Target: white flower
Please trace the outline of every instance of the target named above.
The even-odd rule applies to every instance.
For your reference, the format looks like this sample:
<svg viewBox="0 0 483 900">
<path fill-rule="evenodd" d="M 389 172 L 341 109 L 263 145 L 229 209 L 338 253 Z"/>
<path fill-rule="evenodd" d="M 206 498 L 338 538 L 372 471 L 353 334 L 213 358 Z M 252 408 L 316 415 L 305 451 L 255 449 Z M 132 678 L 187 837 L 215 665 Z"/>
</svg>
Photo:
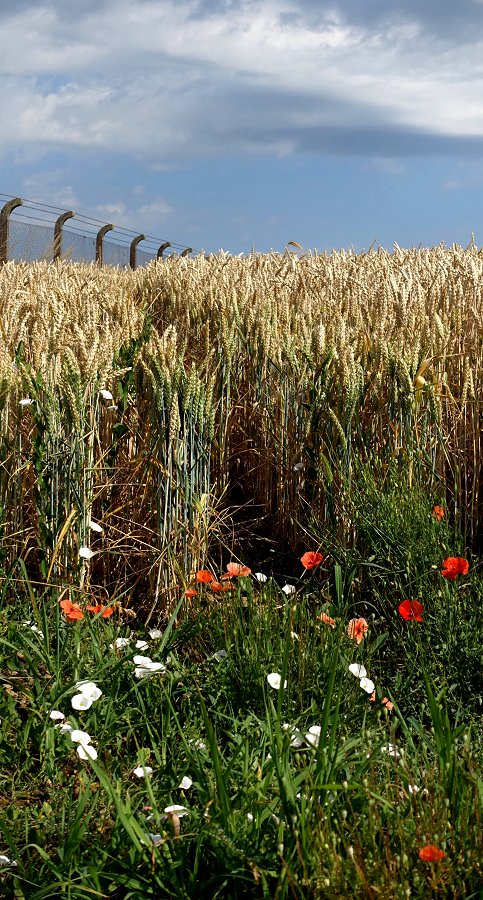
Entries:
<svg viewBox="0 0 483 900">
<path fill-rule="evenodd" d="M 219 661 L 227 656 L 227 654 L 226 650 L 222 649 L 220 649 L 214 653 L 214 658 Z"/>
<path fill-rule="evenodd" d="M 402 748 L 400 752 L 391 742 L 386 746 L 381 747 L 381 751 L 390 755 L 397 759 L 401 758 Z"/>
<path fill-rule="evenodd" d="M 89 697 L 82 693 L 78 693 L 71 698 L 71 704 L 73 708 L 79 711 L 84 711 L 88 709 L 92 706 L 93 700 Z"/>
<path fill-rule="evenodd" d="M 287 596 L 295 592 L 296 590 L 295 586 L 290 584 L 287 584 L 282 587 L 282 590 Z"/>
<path fill-rule="evenodd" d="M 291 737 L 290 743 L 291 747 L 297 748 L 301 746 L 303 742 L 301 738 L 297 735 L 299 734 L 293 726 L 288 723 L 283 723 L 282 729 L 289 732 Z"/>
<path fill-rule="evenodd" d="M 293 640 L 298 640 L 300 639 L 298 634 L 296 632 L 292 631 L 291 630 L 290 635 Z"/>
<path fill-rule="evenodd" d="M 259 581 L 257 582 L 264 583 L 268 581 L 267 576 L 263 573 L 261 572 L 257 572 L 259 573 L 255 573 L 255 578 Z"/>
<path fill-rule="evenodd" d="M 249 822 L 253 822 L 254 818 L 253 814 L 249 812 L 246 815 L 247 819 Z"/>
<path fill-rule="evenodd" d="M 417 785 L 413 784 L 408 784 L 408 789 L 410 794 L 415 794 L 420 791 L 420 789 Z"/>
<path fill-rule="evenodd" d="M 107 408 L 108 411 L 113 411 L 118 409 L 117 404 L 111 404 L 113 405 L 108 405 Z"/>
<path fill-rule="evenodd" d="M 360 677 L 360 687 L 369 694 L 372 694 L 375 688 L 374 682 L 366 677 Z"/>
<path fill-rule="evenodd" d="M 196 749 L 201 750 L 205 750 L 206 748 L 206 744 L 200 739 L 190 739 L 189 738 L 188 743 Z"/>
<path fill-rule="evenodd" d="M 54 727 L 59 730 L 61 734 L 66 734 L 72 732 L 73 729 L 71 725 L 67 723 L 60 723 L 54 726 Z"/>
<path fill-rule="evenodd" d="M 367 672 L 364 665 L 354 664 L 349 665 L 349 671 L 355 676 L 359 678 L 367 677 Z"/>
<path fill-rule="evenodd" d="M 94 532 L 99 533 L 103 533 L 103 529 L 101 525 L 91 519 L 89 519 L 88 525 L 90 529 Z"/>
<path fill-rule="evenodd" d="M 101 389 L 99 392 L 100 396 L 105 400 L 114 400 L 113 395 L 109 390 L 105 389 Z"/>
<path fill-rule="evenodd" d="M 267 676 L 267 680 L 270 686 L 275 690 L 279 690 L 281 686 L 281 675 L 277 673 L 272 672 Z M 284 681 L 284 688 L 288 687 L 287 686 L 287 680 Z"/>
<path fill-rule="evenodd" d="M 177 804 L 173 804 L 175 805 L 167 806 L 163 811 L 167 814 L 172 813 L 176 814 L 180 818 L 188 814 L 190 812 L 187 808 Z"/>
<path fill-rule="evenodd" d="M 317 747 L 319 743 L 321 731 L 321 726 L 315 725 L 310 727 L 308 732 L 305 736 L 305 739 L 308 744 L 312 746 Z"/>
<path fill-rule="evenodd" d="M 302 471 L 304 467 L 304 466 L 303 462 L 297 462 L 293 467 L 293 471 L 296 472 Z"/>
<path fill-rule="evenodd" d="M 113 649 L 121 649 L 127 646 L 130 642 L 129 638 L 119 637 L 118 636 L 109 646 Z"/>
<path fill-rule="evenodd" d="M 157 672 L 165 672 L 166 668 L 162 662 L 153 662 L 150 658 L 138 655 L 133 657 L 133 661 L 136 665 L 134 672 L 135 677 L 139 679 L 145 678 Z"/>
<path fill-rule="evenodd" d="M 10 866 L 15 867 L 17 866 L 17 862 L 15 860 L 11 860 L 10 858 L 5 855 L 0 855 L 0 866 L 3 867 Z"/>
<path fill-rule="evenodd" d="M 90 744 L 79 744 L 77 747 L 77 753 L 81 759 L 86 760 L 89 758 L 95 760 L 98 755 L 96 749 Z"/>
<path fill-rule="evenodd" d="M 102 691 L 94 682 L 88 681 L 80 681 L 75 684 L 78 691 L 93 701 L 97 701 L 102 695 Z"/>
<path fill-rule="evenodd" d="M 94 556 L 94 552 L 90 548 L 86 546 L 82 546 L 79 550 L 79 558 L 89 560 Z"/>
<path fill-rule="evenodd" d="M 20 400 L 19 403 L 20 406 L 24 407 L 32 405 L 35 401 L 29 397 Z"/>
<path fill-rule="evenodd" d="M 74 729 L 70 731 L 70 736 L 73 742 L 84 745 L 90 744 L 91 738 L 88 733 L 78 729 Z"/>
<path fill-rule="evenodd" d="M 135 644 L 135 648 L 141 650 L 145 650 L 149 648 L 149 644 L 147 641 L 143 640 L 137 640 Z"/>
<path fill-rule="evenodd" d="M 32 624 L 31 620 L 28 620 L 23 623 L 24 626 L 29 627 L 31 631 L 37 634 L 38 634 L 42 637 L 44 637 L 44 635 L 42 631 L 37 625 L 33 624 Z"/>
<path fill-rule="evenodd" d="M 49 718 L 55 721 L 60 721 L 66 718 L 65 717 L 65 716 L 61 711 L 57 710 L 52 710 L 49 714 Z"/>
<path fill-rule="evenodd" d="M 187 790 L 191 787 L 193 782 L 192 781 L 188 776 L 184 776 L 181 781 L 179 785 L 179 788 L 183 790 Z"/>
<path fill-rule="evenodd" d="M 153 769 L 149 766 L 144 766 L 140 765 L 133 770 L 133 774 L 140 778 L 144 777 L 148 777 L 153 774 Z"/>
<path fill-rule="evenodd" d="M 152 640 L 156 640 L 161 638 L 163 634 L 162 630 L 156 629 L 150 629 L 148 633 Z"/>
</svg>

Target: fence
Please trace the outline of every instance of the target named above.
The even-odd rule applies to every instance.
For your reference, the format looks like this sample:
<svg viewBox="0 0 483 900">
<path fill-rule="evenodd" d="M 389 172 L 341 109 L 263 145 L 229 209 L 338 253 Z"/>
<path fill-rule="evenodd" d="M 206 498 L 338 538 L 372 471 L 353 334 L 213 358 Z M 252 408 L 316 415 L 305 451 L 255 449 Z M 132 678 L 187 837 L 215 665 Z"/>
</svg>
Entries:
<svg viewBox="0 0 483 900">
<path fill-rule="evenodd" d="M 193 248 L 133 231 L 68 211 L 34 201 L 24 200 L 0 193 L 0 202 L 4 203 L 0 210 L 0 264 L 12 260 L 60 259 L 65 258 L 75 261 L 91 261 L 106 265 L 135 268 L 146 264 L 152 260 L 162 258 L 166 251 L 184 256 L 192 252 Z"/>
</svg>

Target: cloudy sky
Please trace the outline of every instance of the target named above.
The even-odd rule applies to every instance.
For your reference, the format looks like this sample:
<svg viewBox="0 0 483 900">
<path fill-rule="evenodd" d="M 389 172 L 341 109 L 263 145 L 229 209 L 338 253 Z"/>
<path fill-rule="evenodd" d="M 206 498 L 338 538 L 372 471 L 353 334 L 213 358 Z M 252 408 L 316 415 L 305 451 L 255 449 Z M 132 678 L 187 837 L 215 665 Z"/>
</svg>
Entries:
<svg viewBox="0 0 483 900">
<path fill-rule="evenodd" d="M 305 249 L 355 248 L 450 244 L 483 243 L 483 0 L 240 0 L 1 0 L 0 111 L 1 192 L 67 209 L 200 250 L 238 252 L 283 250 L 288 241 L 298 241 Z"/>
</svg>

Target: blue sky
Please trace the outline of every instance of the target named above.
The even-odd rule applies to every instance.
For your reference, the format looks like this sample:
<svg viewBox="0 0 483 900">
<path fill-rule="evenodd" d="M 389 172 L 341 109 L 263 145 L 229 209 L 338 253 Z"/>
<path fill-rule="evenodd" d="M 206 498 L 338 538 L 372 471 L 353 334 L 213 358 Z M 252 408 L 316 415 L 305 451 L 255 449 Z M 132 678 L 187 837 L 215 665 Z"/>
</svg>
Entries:
<svg viewBox="0 0 483 900">
<path fill-rule="evenodd" d="M 188 0 L 2 0 L 0 79 L 0 130 L 1 192 L 39 201 L 200 250 L 238 252 L 282 250 L 290 240 L 310 250 L 404 246 L 483 242 L 483 0 L 399 0 L 335 0 Z"/>
</svg>

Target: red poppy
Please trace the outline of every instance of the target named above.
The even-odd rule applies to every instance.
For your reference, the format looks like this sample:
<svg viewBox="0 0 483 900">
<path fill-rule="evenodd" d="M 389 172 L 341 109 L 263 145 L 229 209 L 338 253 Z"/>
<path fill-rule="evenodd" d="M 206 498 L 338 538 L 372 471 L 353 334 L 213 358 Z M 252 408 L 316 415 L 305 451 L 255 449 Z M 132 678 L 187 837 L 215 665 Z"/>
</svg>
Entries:
<svg viewBox="0 0 483 900">
<path fill-rule="evenodd" d="M 225 587 L 221 582 L 213 581 L 209 584 L 209 589 L 214 592 L 224 591 Z"/>
<path fill-rule="evenodd" d="M 469 563 L 465 558 L 457 557 L 448 557 L 443 562 L 442 576 L 449 580 L 456 580 L 458 575 L 467 575 L 469 568 Z"/>
<path fill-rule="evenodd" d="M 210 572 L 206 570 L 200 570 L 196 572 L 196 583 L 210 583 L 214 580 L 214 576 Z"/>
<path fill-rule="evenodd" d="M 231 577 L 240 577 L 238 576 L 246 577 L 251 574 L 251 569 L 248 567 L 238 563 L 231 562 L 226 566 L 227 572 L 222 577 L 222 579 L 227 579 Z"/>
<path fill-rule="evenodd" d="M 394 705 L 387 697 L 383 697 L 381 703 L 385 706 L 387 710 L 391 711 L 394 707 Z"/>
<path fill-rule="evenodd" d="M 336 624 L 335 620 L 326 613 L 325 612 L 321 612 L 319 617 L 321 621 L 333 628 L 335 628 Z"/>
<path fill-rule="evenodd" d="M 197 592 L 194 588 L 190 588 L 186 590 L 185 589 L 184 596 L 188 599 L 194 598 L 196 595 L 197 597 Z"/>
<path fill-rule="evenodd" d="M 114 611 L 112 607 L 107 607 L 99 604 L 95 606 L 89 605 L 86 607 L 88 611 L 92 613 L 98 615 L 96 614 L 102 613 L 102 618 L 107 618 L 111 616 Z"/>
<path fill-rule="evenodd" d="M 444 517 L 445 516 L 445 512 L 443 507 L 438 505 L 435 505 L 433 509 L 433 514 L 437 520 L 437 521 L 441 521 Z"/>
<path fill-rule="evenodd" d="M 347 632 L 350 638 L 354 639 L 359 644 L 360 644 L 368 630 L 368 624 L 365 618 L 355 618 L 349 621 Z"/>
<path fill-rule="evenodd" d="M 442 860 L 446 855 L 444 851 L 434 845 L 429 844 L 421 848 L 418 855 L 421 860 L 430 862 L 434 862 Z"/>
<path fill-rule="evenodd" d="M 424 621 L 422 615 L 424 608 L 420 602 L 416 600 L 405 600 L 399 605 L 398 609 L 400 614 L 406 621 L 411 620 L 415 620 L 420 622 Z"/>
<path fill-rule="evenodd" d="M 68 599 L 66 599 L 60 602 L 60 606 L 64 613 L 67 621 L 75 621 L 82 620 L 84 617 L 83 613 L 79 605 L 74 603 Z"/>
<path fill-rule="evenodd" d="M 323 556 L 319 552 L 307 551 L 301 558 L 301 562 L 303 566 L 307 569 L 313 569 L 323 561 Z"/>
</svg>

